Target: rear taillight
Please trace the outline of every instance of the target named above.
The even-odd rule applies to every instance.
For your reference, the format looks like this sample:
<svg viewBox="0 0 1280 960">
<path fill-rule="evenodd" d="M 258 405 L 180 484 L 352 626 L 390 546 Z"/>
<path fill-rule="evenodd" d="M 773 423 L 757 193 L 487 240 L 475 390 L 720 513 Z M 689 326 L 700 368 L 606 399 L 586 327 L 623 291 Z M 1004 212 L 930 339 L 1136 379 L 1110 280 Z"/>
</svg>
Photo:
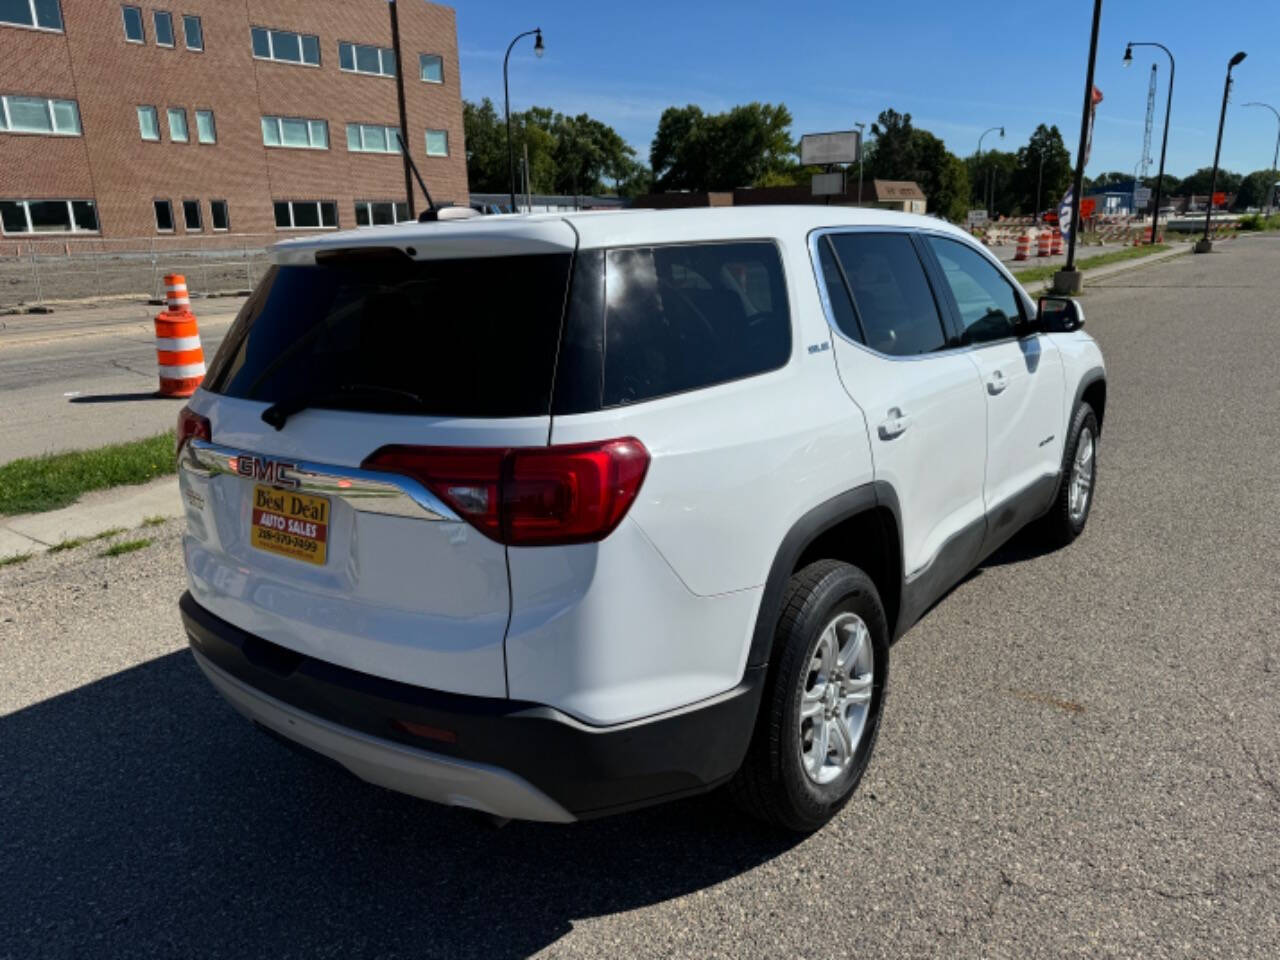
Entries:
<svg viewBox="0 0 1280 960">
<path fill-rule="evenodd" d="M 184 406 L 179 413 L 177 422 L 176 435 L 176 453 L 180 454 L 187 441 L 194 438 L 211 441 L 211 425 L 208 419 L 193 412 L 188 406 Z"/>
<path fill-rule="evenodd" d="M 509 545 L 527 546 L 594 542 L 605 538 L 621 521 L 637 495 L 649 464 L 648 452 L 638 439 L 625 438 L 592 444 L 510 449 L 385 446 L 365 460 L 363 468 L 404 474 L 418 480 L 487 537 Z"/>
</svg>

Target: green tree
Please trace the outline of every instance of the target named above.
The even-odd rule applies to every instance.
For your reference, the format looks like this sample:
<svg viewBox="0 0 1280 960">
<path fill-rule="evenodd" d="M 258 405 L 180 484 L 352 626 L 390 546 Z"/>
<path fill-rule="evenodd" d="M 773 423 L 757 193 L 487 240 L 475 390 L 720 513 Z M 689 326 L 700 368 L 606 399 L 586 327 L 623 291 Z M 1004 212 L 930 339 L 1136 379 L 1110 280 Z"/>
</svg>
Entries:
<svg viewBox="0 0 1280 960">
<path fill-rule="evenodd" d="M 1070 156 L 1057 126 L 1047 127 L 1041 123 L 1032 134 L 1027 145 L 1016 151 L 1016 163 L 1008 188 L 1017 209 L 1024 213 L 1034 214 L 1049 207 L 1056 207 L 1070 186 L 1073 170 Z"/>
<path fill-rule="evenodd" d="M 1011 185 L 1014 181 L 1018 160 L 1016 153 L 994 150 L 984 150 L 981 155 L 975 154 L 966 157 L 963 162 L 969 174 L 971 187 L 971 203 L 974 208 L 985 209 L 986 197 L 990 191 L 991 209 L 994 215 L 1010 216 L 1021 211 Z"/>
<path fill-rule="evenodd" d="M 880 113 L 871 130 L 876 140 L 866 151 L 866 176 L 875 179 L 915 181 L 925 195 L 929 211 L 952 220 L 962 220 L 967 207 L 970 190 L 969 173 L 963 161 L 947 151 L 943 142 L 929 131 L 913 127 L 910 114 L 901 114 L 891 108 Z"/>
<path fill-rule="evenodd" d="M 1265 207 L 1275 183 L 1280 177 L 1275 170 L 1258 170 L 1245 176 L 1236 192 L 1234 209 L 1242 210 L 1249 207 Z"/>
<path fill-rule="evenodd" d="M 752 102 L 719 114 L 707 114 L 695 105 L 669 108 L 662 113 L 650 151 L 650 162 L 657 190 L 726 190 L 753 185 L 794 165 L 795 145 L 790 136 L 791 115 L 785 106 Z"/>
<path fill-rule="evenodd" d="M 1205 167 L 1199 169 L 1182 181 L 1179 186 L 1179 192 L 1183 195 L 1198 195 L 1203 196 L 1209 193 L 1212 174 L 1212 167 Z M 1218 192 L 1231 193 L 1237 192 L 1243 179 L 1242 175 L 1223 169 L 1219 169 L 1215 188 Z"/>
<path fill-rule="evenodd" d="M 915 144 L 912 136 L 914 131 L 910 114 L 901 114 L 890 108 L 880 113 L 877 119 L 870 127 L 874 142 L 865 149 L 865 175 L 871 178 L 897 180 L 912 179 L 916 168 Z"/>
<path fill-rule="evenodd" d="M 490 98 L 484 98 L 479 105 L 465 100 L 463 104 L 467 167 L 470 190 L 481 193 L 495 193 L 507 190 L 508 186 L 505 130 Z"/>
</svg>

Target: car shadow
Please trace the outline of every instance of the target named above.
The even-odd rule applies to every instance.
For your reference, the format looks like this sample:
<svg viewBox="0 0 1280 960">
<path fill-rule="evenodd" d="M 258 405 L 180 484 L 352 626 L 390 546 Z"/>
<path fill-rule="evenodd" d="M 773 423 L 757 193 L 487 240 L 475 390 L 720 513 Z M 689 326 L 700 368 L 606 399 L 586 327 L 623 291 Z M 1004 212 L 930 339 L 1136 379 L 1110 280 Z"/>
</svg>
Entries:
<svg viewBox="0 0 1280 960">
<path fill-rule="evenodd" d="M 94 404 L 141 401 L 146 400 L 171 400 L 176 398 L 161 395 L 156 391 L 142 392 L 111 394 L 81 395 L 69 398 L 69 402 L 75 404 Z"/>
<path fill-rule="evenodd" d="M 799 841 L 745 820 L 716 795 L 566 827 L 516 822 L 497 830 L 468 814 L 368 786 L 338 770 L 297 755 L 257 732 L 213 693 L 186 651 L 177 651 L 0 718 L 0 825 L 0 956 L 307 956 L 524 957 L 553 943 L 581 919 L 643 907 L 718 883 L 776 857 Z"/>
</svg>

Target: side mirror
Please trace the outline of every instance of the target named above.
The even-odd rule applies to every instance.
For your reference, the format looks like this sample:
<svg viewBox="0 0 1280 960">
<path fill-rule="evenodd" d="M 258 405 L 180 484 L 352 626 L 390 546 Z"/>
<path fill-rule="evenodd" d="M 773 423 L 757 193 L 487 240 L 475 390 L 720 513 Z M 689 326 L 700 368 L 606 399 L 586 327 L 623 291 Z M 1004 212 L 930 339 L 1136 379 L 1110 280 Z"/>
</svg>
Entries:
<svg viewBox="0 0 1280 960">
<path fill-rule="evenodd" d="M 1078 301 L 1072 298 L 1058 297 L 1041 297 L 1038 302 L 1037 316 L 1034 323 L 1037 332 L 1070 332 L 1080 329 L 1084 324 L 1084 313 Z"/>
</svg>

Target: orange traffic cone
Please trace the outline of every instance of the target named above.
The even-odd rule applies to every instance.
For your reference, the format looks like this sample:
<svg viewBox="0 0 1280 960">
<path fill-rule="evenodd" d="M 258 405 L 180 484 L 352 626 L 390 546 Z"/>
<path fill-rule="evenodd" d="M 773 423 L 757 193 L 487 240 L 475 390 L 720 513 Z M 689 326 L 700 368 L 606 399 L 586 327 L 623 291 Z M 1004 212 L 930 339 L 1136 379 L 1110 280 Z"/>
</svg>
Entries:
<svg viewBox="0 0 1280 960">
<path fill-rule="evenodd" d="M 1037 257 L 1046 257 L 1050 256 L 1052 245 L 1052 241 L 1050 233 L 1046 230 L 1043 230 L 1039 233 L 1037 245 Z"/>
<path fill-rule="evenodd" d="M 1018 237 L 1017 244 L 1014 260 L 1018 261 L 1029 260 L 1031 242 L 1030 237 L 1025 231 Z"/>
<path fill-rule="evenodd" d="M 1052 239 L 1051 254 L 1055 256 L 1063 254 L 1063 242 L 1061 232 L 1056 229 L 1052 231 Z"/>
<path fill-rule="evenodd" d="M 172 274 L 164 277 L 168 307 L 154 318 L 159 376 L 159 396 L 179 398 L 189 397 L 198 389 L 205 373 L 204 358 L 195 315 L 190 312 L 188 290 L 184 275 Z"/>
</svg>

